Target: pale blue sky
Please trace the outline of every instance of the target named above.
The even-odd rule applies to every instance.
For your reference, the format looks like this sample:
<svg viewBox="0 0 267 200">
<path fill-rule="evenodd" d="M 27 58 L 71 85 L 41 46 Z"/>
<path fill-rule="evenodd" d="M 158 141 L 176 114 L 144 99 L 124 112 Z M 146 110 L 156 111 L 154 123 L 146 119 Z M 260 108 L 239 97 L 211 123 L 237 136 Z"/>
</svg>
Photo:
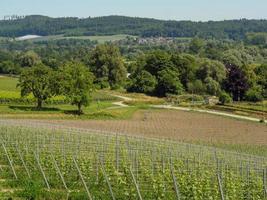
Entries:
<svg viewBox="0 0 267 200">
<path fill-rule="evenodd" d="M 267 0 L 0 0 L 0 17 L 13 14 L 22 15 L 39 14 L 56 17 L 61 16 L 73 16 L 82 17 L 95 16 L 118 15 L 149 17 L 161 19 L 187 20 L 202 21 L 213 20 L 236 19 L 244 18 L 255 19 L 267 19 Z"/>
</svg>

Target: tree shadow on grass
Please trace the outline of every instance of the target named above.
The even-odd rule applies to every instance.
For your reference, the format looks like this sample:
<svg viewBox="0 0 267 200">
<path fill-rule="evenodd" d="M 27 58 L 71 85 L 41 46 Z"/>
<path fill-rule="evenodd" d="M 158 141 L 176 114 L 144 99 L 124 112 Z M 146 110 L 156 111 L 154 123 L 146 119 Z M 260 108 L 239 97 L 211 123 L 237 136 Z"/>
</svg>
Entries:
<svg viewBox="0 0 267 200">
<path fill-rule="evenodd" d="M 60 111 L 60 109 L 51 107 L 44 107 L 40 109 L 35 108 L 37 107 L 31 106 L 9 106 L 9 108 L 13 110 L 28 111 Z"/>
<path fill-rule="evenodd" d="M 72 115 L 76 115 L 79 116 L 83 114 L 84 113 L 79 113 L 79 111 L 77 110 L 66 110 L 65 109 L 64 114 Z"/>
</svg>

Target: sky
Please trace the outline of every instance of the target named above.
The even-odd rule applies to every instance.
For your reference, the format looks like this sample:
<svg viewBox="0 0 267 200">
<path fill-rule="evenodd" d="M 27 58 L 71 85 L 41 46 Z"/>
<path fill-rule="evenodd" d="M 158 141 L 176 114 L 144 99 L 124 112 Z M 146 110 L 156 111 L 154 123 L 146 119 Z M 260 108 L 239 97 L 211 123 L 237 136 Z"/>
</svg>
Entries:
<svg viewBox="0 0 267 200">
<path fill-rule="evenodd" d="M 0 0 L 0 17 L 2 18 L 6 15 L 24 15 L 39 14 L 54 17 L 65 17 L 69 16 L 76 17 L 88 17 L 114 15 L 118 15 L 153 18 L 171 20 L 184 20 L 201 21 L 216 20 L 239 19 L 243 18 L 252 19 L 267 19 L 267 0 Z"/>
</svg>

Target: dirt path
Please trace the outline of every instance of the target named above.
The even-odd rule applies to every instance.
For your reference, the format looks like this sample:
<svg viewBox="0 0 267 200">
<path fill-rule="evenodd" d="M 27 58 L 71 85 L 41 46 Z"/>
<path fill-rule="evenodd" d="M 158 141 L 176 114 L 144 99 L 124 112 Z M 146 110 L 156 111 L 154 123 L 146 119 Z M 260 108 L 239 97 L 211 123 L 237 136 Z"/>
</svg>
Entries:
<svg viewBox="0 0 267 200">
<path fill-rule="evenodd" d="M 241 120 L 246 120 L 256 122 L 260 122 L 261 119 L 257 118 L 244 116 L 240 115 L 223 112 L 212 110 L 208 110 L 193 108 L 180 107 L 176 106 L 168 105 L 152 105 L 151 107 L 163 109 L 170 109 L 184 111 L 190 112 L 191 111 L 203 113 L 205 113 L 222 116 L 227 117 L 229 117 Z M 123 100 L 124 101 L 131 101 L 135 99 L 118 95 L 112 95 L 115 97 L 121 98 L 123 101 L 112 103 L 115 105 L 123 107 L 128 107 L 128 105 L 124 104 Z M 265 120 L 264 123 L 267 123 L 267 120 Z"/>
<path fill-rule="evenodd" d="M 122 101 L 114 102 L 113 101 L 113 105 L 121 107 L 130 107 L 128 105 L 124 104 L 124 101 L 132 101 L 133 99 L 128 97 L 117 95 L 112 95 L 112 96 L 122 99 Z"/>
<path fill-rule="evenodd" d="M 215 111 L 209 110 L 200 109 L 192 108 L 179 107 L 168 105 L 156 105 L 152 107 L 166 109 L 180 110 L 183 111 L 192 111 L 196 112 L 205 113 L 216 115 L 222 116 L 229 117 L 242 120 L 246 120 L 256 122 L 260 122 L 260 120 L 262 120 L 257 118 L 244 116 L 233 114 L 222 112 Z M 267 123 L 266 119 L 264 122 L 265 123 Z"/>
</svg>

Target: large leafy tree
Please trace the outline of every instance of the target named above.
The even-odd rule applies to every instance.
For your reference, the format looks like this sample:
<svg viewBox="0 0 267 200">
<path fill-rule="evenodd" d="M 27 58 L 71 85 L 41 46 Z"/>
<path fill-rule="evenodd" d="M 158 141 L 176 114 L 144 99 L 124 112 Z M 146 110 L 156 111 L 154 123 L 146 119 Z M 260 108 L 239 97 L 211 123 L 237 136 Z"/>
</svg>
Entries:
<svg viewBox="0 0 267 200">
<path fill-rule="evenodd" d="M 31 94 L 36 98 L 37 102 L 37 109 L 41 110 L 44 101 L 56 95 L 58 91 L 56 88 L 58 87 L 58 83 L 55 78 L 55 74 L 52 69 L 48 67 L 43 64 L 39 64 L 32 67 L 23 69 L 23 70 L 20 76 L 18 85 L 21 89 L 21 96 L 27 96 Z"/>
<path fill-rule="evenodd" d="M 92 52 L 90 58 L 89 64 L 96 78 L 94 83 L 98 84 L 101 88 L 112 87 L 110 88 L 115 88 L 123 85 L 124 81 L 126 80 L 127 72 L 126 68 L 125 68 L 123 60 L 119 50 L 116 46 L 109 44 L 106 44 L 102 45 L 98 45 Z"/>
<path fill-rule="evenodd" d="M 21 55 L 19 59 L 20 65 L 23 67 L 31 67 L 41 63 L 41 60 L 38 54 L 37 54 L 33 51 L 30 51 L 26 52 L 27 53 Z"/>
<path fill-rule="evenodd" d="M 265 97 L 267 97 L 267 64 L 263 64 L 259 66 L 255 69 L 255 72 L 257 76 L 257 84 L 262 86 L 262 95 Z"/>
<path fill-rule="evenodd" d="M 187 88 L 188 83 L 193 81 L 196 79 L 195 75 L 196 77 L 197 64 L 196 59 L 193 55 L 187 54 L 173 54 L 171 59 L 173 64 L 175 65 L 175 67 L 179 72 L 179 77 L 184 87 Z"/>
<path fill-rule="evenodd" d="M 233 64 L 228 64 L 227 67 L 227 71 L 228 71 L 224 86 L 226 91 L 228 91 L 232 96 L 234 101 L 239 101 L 243 100 L 245 94 L 249 88 L 249 83 L 245 73 L 242 69 L 242 68 L 237 66 Z"/>
<path fill-rule="evenodd" d="M 156 91 L 156 94 L 159 96 L 165 96 L 168 94 L 181 94 L 184 90 L 183 86 L 181 83 L 179 78 L 179 74 L 177 72 L 170 69 L 165 69 L 159 72 L 158 73 L 158 83 Z"/>
<path fill-rule="evenodd" d="M 171 57 L 167 52 L 163 51 L 154 51 L 149 53 L 148 53 L 145 58 L 145 62 L 144 69 L 150 73 L 155 76 L 157 76 L 159 71 L 161 71 L 165 69 L 170 69 L 175 70 L 175 67 L 172 61 L 171 62 Z"/>
<path fill-rule="evenodd" d="M 71 62 L 66 64 L 62 67 L 60 69 L 62 80 L 62 93 L 69 99 L 72 104 L 72 105 L 76 105 L 78 109 L 77 111 L 79 115 L 83 113 L 82 106 L 88 106 L 90 102 L 91 98 L 91 95 L 94 87 L 93 85 L 94 77 L 93 75 L 86 66 L 81 63 L 75 62 Z"/>
<path fill-rule="evenodd" d="M 193 38 L 190 43 L 189 46 L 190 53 L 196 54 L 200 53 L 202 49 L 203 49 L 205 44 L 204 40 L 203 40 L 199 38 Z"/>
<path fill-rule="evenodd" d="M 226 77 L 226 69 L 224 65 L 220 62 L 218 61 L 214 61 L 207 59 L 203 59 L 200 61 L 200 65 L 198 69 L 196 74 L 197 78 L 202 80 L 203 81 L 207 78 L 211 78 L 219 83 L 223 83 L 222 82 Z"/>
<path fill-rule="evenodd" d="M 136 92 L 149 94 L 153 93 L 157 84 L 157 82 L 156 77 L 152 75 L 148 72 L 144 70 L 142 70 L 130 76 L 131 81 L 130 86 L 126 89 L 130 92 Z"/>
</svg>

